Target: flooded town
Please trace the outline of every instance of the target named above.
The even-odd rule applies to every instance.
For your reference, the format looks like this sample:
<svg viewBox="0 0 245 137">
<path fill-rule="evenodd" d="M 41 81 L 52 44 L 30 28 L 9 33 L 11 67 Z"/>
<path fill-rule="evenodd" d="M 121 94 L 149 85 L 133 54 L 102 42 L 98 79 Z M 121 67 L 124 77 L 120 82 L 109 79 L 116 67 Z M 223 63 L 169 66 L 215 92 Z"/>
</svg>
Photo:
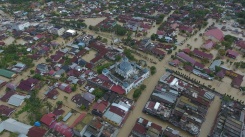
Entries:
<svg viewBox="0 0 245 137">
<path fill-rule="evenodd" d="M 241 0 L 208 1 L 186 0 L 90 0 L 1 0 L 0 6 L 0 137 L 245 137 L 245 1 Z"/>
</svg>

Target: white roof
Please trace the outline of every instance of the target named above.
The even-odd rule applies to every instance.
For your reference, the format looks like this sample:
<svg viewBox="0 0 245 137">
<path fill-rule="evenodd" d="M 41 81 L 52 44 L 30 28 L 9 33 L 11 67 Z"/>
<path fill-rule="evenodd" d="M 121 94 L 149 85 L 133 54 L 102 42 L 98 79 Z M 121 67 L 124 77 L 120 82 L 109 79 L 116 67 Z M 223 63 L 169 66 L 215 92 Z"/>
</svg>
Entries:
<svg viewBox="0 0 245 137">
<path fill-rule="evenodd" d="M 161 103 L 157 102 L 156 103 L 154 107 L 155 111 L 156 110 L 159 108 L 160 104 Z"/>
<path fill-rule="evenodd" d="M 11 96 L 9 100 L 8 99 L 8 104 L 18 107 L 19 106 L 23 103 L 25 98 L 27 97 L 25 96 L 23 96 L 15 94 L 16 95 Z"/>
<path fill-rule="evenodd" d="M 129 109 L 124 106 L 120 105 L 121 104 L 112 103 L 112 107 L 113 106 L 117 107 L 127 112 Z"/>
<path fill-rule="evenodd" d="M 71 33 L 72 33 L 72 34 L 76 32 L 77 31 L 73 30 L 70 29 L 65 32 Z"/>
<path fill-rule="evenodd" d="M 10 118 L 6 120 L 1 123 L 2 126 L 3 124 L 4 129 L 11 132 L 22 134 L 26 135 L 27 134 L 29 130 L 32 126 L 16 121 L 15 119 Z"/>
</svg>

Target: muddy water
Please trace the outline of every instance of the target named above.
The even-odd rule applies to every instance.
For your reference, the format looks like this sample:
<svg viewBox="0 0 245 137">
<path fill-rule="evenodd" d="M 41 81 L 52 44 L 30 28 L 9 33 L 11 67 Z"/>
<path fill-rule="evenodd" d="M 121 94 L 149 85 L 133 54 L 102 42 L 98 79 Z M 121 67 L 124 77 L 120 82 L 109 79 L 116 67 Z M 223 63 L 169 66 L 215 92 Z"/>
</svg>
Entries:
<svg viewBox="0 0 245 137">
<path fill-rule="evenodd" d="M 82 57 L 85 61 L 89 62 L 95 57 L 97 52 L 93 50 L 89 50 L 89 53 L 85 55 Z"/>
<path fill-rule="evenodd" d="M 142 117 L 160 125 L 165 128 L 167 126 L 171 126 L 171 124 L 164 122 L 146 114 L 142 113 L 142 110 L 145 104 L 148 100 L 155 86 L 159 79 L 165 72 L 165 68 L 178 69 L 169 66 L 167 62 L 171 59 L 169 55 L 165 57 L 163 61 L 156 63 L 157 73 L 146 80 L 145 79 L 144 84 L 148 86 L 147 87 L 138 100 L 135 108 L 128 119 L 125 123 L 118 135 L 118 137 L 124 137 L 130 134 L 130 132 L 132 129 L 138 117 Z M 206 121 L 203 123 L 202 128 L 200 133 L 200 137 L 206 137 L 209 133 L 212 125 L 212 121 L 214 121 L 217 111 L 218 113 L 218 108 L 220 104 L 220 100 L 217 96 L 214 101 L 213 101 L 206 117 Z M 201 37 L 199 37 L 199 33 L 195 35 L 190 39 L 185 42 L 182 46 L 178 46 L 176 51 L 180 50 L 178 49 L 183 49 L 187 47 L 187 43 L 193 46 L 193 48 L 199 48 L 203 42 Z M 201 81 L 201 83 L 205 83 L 205 85 L 211 85 L 217 89 L 217 91 L 223 92 L 226 88 L 225 92 L 231 86 L 228 84 L 223 84 L 226 86 L 219 86 L 218 87 L 219 83 L 218 81 L 213 81 L 213 82 L 202 79 L 190 73 L 190 77 L 195 78 Z M 172 128 L 179 130 L 181 135 L 184 137 L 187 137 L 192 136 L 186 132 L 181 130 L 181 129 L 174 127 Z M 133 93 L 129 93 L 128 97 L 132 98 Z M 211 25 L 213 21 L 208 19 L 209 25 Z M 236 93 L 234 93 L 237 98 L 241 98 L 240 95 L 236 95 Z M 181 35 L 179 40 L 183 40 L 184 39 Z M 186 71 L 182 70 L 181 72 L 185 74 L 186 74 Z M 151 66 L 154 64 L 152 64 L 148 62 L 146 63 Z M 142 57 L 136 56 L 137 60 Z M 202 28 L 201 33 L 205 32 Z M 195 38 L 198 38 L 198 40 L 194 41 Z M 153 58 L 155 57 L 150 57 Z"/>
<path fill-rule="evenodd" d="M 94 26 L 95 26 L 99 23 L 105 19 L 105 17 L 100 17 L 102 18 L 88 18 L 84 19 L 86 24 L 89 26 L 89 25 Z"/>
</svg>

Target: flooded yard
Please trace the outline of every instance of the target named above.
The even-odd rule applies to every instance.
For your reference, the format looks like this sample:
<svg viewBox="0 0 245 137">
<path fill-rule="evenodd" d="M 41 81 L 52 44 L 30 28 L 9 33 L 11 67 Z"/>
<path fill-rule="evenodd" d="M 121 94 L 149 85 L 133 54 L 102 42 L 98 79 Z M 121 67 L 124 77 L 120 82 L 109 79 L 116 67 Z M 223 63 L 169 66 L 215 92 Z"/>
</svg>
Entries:
<svg viewBox="0 0 245 137">
<path fill-rule="evenodd" d="M 99 23 L 105 19 L 105 17 L 100 17 L 102 18 L 88 18 L 84 19 L 86 24 L 89 26 L 89 25 L 94 26 L 95 26 Z"/>
<path fill-rule="evenodd" d="M 93 50 L 89 50 L 89 53 L 83 56 L 82 59 L 83 59 L 87 62 L 89 62 L 95 57 L 97 52 Z"/>
</svg>

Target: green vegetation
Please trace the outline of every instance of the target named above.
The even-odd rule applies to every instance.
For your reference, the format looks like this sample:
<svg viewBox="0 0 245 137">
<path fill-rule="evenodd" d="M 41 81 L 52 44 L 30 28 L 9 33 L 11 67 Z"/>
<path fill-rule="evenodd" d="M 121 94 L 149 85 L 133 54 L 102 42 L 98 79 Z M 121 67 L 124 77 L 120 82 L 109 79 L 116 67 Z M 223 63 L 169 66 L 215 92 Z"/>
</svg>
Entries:
<svg viewBox="0 0 245 137">
<path fill-rule="evenodd" d="M 99 88 L 97 88 L 92 92 L 93 96 L 94 94 L 96 98 L 95 99 L 96 101 L 102 97 L 104 96 L 105 92 L 105 91 Z"/>
<path fill-rule="evenodd" d="M 155 66 L 151 66 L 150 71 L 151 71 L 151 75 L 154 75 L 156 72 L 156 67 Z"/>
<path fill-rule="evenodd" d="M 245 11 L 241 11 L 243 12 L 238 12 L 236 15 L 238 19 L 236 20 L 242 25 L 244 25 L 245 23 Z M 243 3 L 245 3 L 244 1 Z"/>
<path fill-rule="evenodd" d="M 126 28 L 123 27 L 119 25 L 116 25 L 114 28 L 116 34 L 120 36 L 124 36 L 127 32 Z"/>
<path fill-rule="evenodd" d="M 146 86 L 147 85 L 142 84 L 144 85 L 142 85 L 134 91 L 133 96 L 133 98 L 137 100 L 140 96 L 141 95 L 143 90 L 145 90 Z"/>
<path fill-rule="evenodd" d="M 130 60 L 135 61 L 136 60 L 134 56 L 132 55 L 132 51 L 129 49 L 125 49 L 124 52 L 125 56 Z"/>
<path fill-rule="evenodd" d="M 160 16 L 156 18 L 156 24 L 158 24 L 162 23 L 163 19 L 164 19 L 164 15 L 162 14 L 160 15 L 158 15 Z"/>
<path fill-rule="evenodd" d="M 226 50 L 231 48 L 231 45 L 235 42 L 233 41 L 237 40 L 237 38 L 233 36 L 229 35 L 225 35 L 224 39 L 225 40 L 220 43 L 224 46 L 225 46 L 225 48 Z"/>
<path fill-rule="evenodd" d="M 74 28 L 77 29 L 75 28 L 79 29 L 83 28 L 87 28 L 87 25 L 83 22 L 79 20 L 71 20 L 67 21 L 59 19 L 54 19 L 50 22 L 56 25 L 58 25 L 68 27 Z M 59 14 L 55 13 L 52 13 L 56 15 L 52 15 L 55 16 L 59 16 Z M 65 14 L 62 15 L 65 16 Z"/>
<path fill-rule="evenodd" d="M 27 67 L 31 67 L 35 65 L 32 62 L 33 60 L 27 56 L 28 53 L 25 47 L 21 45 L 12 44 L 6 47 L 0 48 L 5 51 L 4 52 L 0 54 L 2 54 L 0 61 L 0 68 L 6 68 L 12 65 L 17 62 L 23 62 L 21 63 L 26 64 Z"/>
<path fill-rule="evenodd" d="M 40 98 L 38 98 L 37 93 L 38 95 L 38 91 L 34 90 L 34 92 L 33 90 L 30 96 L 30 98 L 25 100 L 26 104 L 25 105 L 21 110 L 14 114 L 17 116 L 22 113 L 25 112 L 29 113 L 28 114 L 27 116 L 28 116 L 29 121 L 31 125 L 36 121 L 39 121 L 41 118 L 43 114 L 42 115 L 41 111 L 43 107 L 43 106 L 42 102 Z"/>
<path fill-rule="evenodd" d="M 97 69 L 97 73 L 102 74 L 103 69 L 110 67 L 112 64 L 113 63 L 108 63 L 101 65 L 97 66 L 96 71 Z"/>
</svg>

